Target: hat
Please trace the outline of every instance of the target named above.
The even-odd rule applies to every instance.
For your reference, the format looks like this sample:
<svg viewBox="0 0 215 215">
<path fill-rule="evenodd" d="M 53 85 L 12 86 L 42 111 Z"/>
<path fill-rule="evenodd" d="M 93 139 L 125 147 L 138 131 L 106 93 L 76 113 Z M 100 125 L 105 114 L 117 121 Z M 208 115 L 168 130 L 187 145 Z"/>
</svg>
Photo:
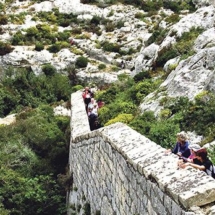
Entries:
<svg viewBox="0 0 215 215">
<path fill-rule="evenodd" d="M 183 131 L 179 133 L 177 133 L 177 138 L 180 138 L 180 140 L 185 141 L 187 140 L 187 137 L 185 132 Z"/>
<path fill-rule="evenodd" d="M 196 152 L 201 148 L 198 144 L 192 144 L 187 147 L 190 149 L 191 149 Z"/>
</svg>

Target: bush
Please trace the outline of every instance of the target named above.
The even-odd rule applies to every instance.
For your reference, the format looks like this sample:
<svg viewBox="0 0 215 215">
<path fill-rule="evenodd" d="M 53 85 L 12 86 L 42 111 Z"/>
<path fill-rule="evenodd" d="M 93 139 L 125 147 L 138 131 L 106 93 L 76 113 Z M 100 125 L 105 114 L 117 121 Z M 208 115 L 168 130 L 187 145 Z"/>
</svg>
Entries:
<svg viewBox="0 0 215 215">
<path fill-rule="evenodd" d="M 108 22 L 105 26 L 106 33 L 107 32 L 113 32 L 114 31 L 116 26 L 111 22 Z"/>
<path fill-rule="evenodd" d="M 124 114 L 120 114 L 114 118 L 108 121 L 105 125 L 106 126 L 107 126 L 114 123 L 119 122 L 126 123 L 124 124 L 129 124 L 129 122 L 131 122 L 134 117 L 132 114 L 126 114 L 122 113 Z"/>
<path fill-rule="evenodd" d="M 106 65 L 104 64 L 99 64 L 98 69 L 101 70 L 105 69 L 106 67 Z"/>
<path fill-rule="evenodd" d="M 25 39 L 25 35 L 23 35 L 21 31 L 17 31 L 13 36 L 12 40 L 12 44 L 15 45 L 20 45 L 24 43 Z"/>
<path fill-rule="evenodd" d="M 102 43 L 103 50 L 106 51 L 111 52 L 115 52 L 119 53 L 120 49 L 120 46 L 118 44 L 114 43 L 110 43 L 107 41 L 106 41 Z"/>
<path fill-rule="evenodd" d="M 36 42 L 35 46 L 35 50 L 38 51 L 40 51 L 44 49 L 44 45 L 40 42 Z"/>
<path fill-rule="evenodd" d="M 156 123 L 152 124 L 150 129 L 148 137 L 153 141 L 165 148 L 172 148 L 172 147 L 175 143 L 175 134 L 180 131 L 180 129 L 179 124 L 174 124 L 176 123 L 171 121 L 165 120 L 161 121 L 157 121 Z"/>
<path fill-rule="evenodd" d="M 137 131 L 141 134 L 147 136 L 149 135 L 149 132 L 151 127 L 155 122 L 156 124 L 156 119 L 153 112 L 151 111 L 145 111 L 142 115 L 138 116 L 132 120 L 129 124 L 130 127 Z"/>
<path fill-rule="evenodd" d="M 163 67 L 164 65 L 167 61 L 176 57 L 180 55 L 179 54 L 178 51 L 171 46 L 169 47 L 165 47 L 161 50 L 158 52 L 158 56 L 156 60 L 156 67 Z"/>
<path fill-rule="evenodd" d="M 70 31 L 74 34 L 81 34 L 82 33 L 82 29 L 80 28 L 74 28 Z"/>
<path fill-rule="evenodd" d="M 158 11 L 163 5 L 163 4 L 162 0 L 153 1 L 149 0 L 145 1 L 142 1 L 141 3 L 141 7 L 144 11 L 148 12 L 153 11 Z"/>
<path fill-rule="evenodd" d="M 92 24 L 99 25 L 100 23 L 101 18 L 98 16 L 93 16 L 93 17 L 90 22 Z"/>
<path fill-rule="evenodd" d="M 39 35 L 39 30 L 35 27 L 31 27 L 27 29 L 26 30 L 26 37 L 34 37 L 32 36 L 37 37 L 38 33 Z"/>
<path fill-rule="evenodd" d="M 0 11 L 4 11 L 5 9 L 5 3 L 4 5 L 1 1 L 0 4 Z"/>
<path fill-rule="evenodd" d="M 75 64 L 77 68 L 82 68 L 87 67 L 88 63 L 88 59 L 82 56 L 81 56 L 79 57 L 78 57 Z"/>
<path fill-rule="evenodd" d="M 60 51 L 61 47 L 59 43 L 56 43 L 47 48 L 48 51 L 52 53 L 56 53 Z"/>
<path fill-rule="evenodd" d="M 53 76 L 56 72 L 56 68 L 50 64 L 46 64 L 48 65 L 44 65 L 42 68 L 42 70 L 46 76 Z"/>
<path fill-rule="evenodd" d="M 212 136 L 215 137 L 214 133 L 215 127 L 214 125 L 215 117 L 214 113 L 215 109 L 215 97 L 213 93 L 209 93 L 203 92 L 197 96 L 196 97 L 194 102 L 190 102 L 187 106 L 182 112 L 183 116 L 183 120 L 182 127 L 185 130 L 194 130 L 200 135 L 208 136 Z"/>
<path fill-rule="evenodd" d="M 135 19 L 136 18 L 141 20 L 145 18 L 145 14 L 141 12 L 137 12 L 135 15 Z"/>
<path fill-rule="evenodd" d="M 0 24 L 2 25 L 6 25 L 8 23 L 8 19 L 6 15 L 0 15 Z"/>
<path fill-rule="evenodd" d="M 13 51 L 14 47 L 13 49 L 9 43 L 5 43 L 0 41 L 0 56 L 6 55 L 7 54 Z"/>
<path fill-rule="evenodd" d="M 58 35 L 56 35 L 58 39 L 58 40 L 63 41 L 67 41 L 68 40 L 70 36 L 70 32 L 66 31 L 62 31 L 64 32 L 58 32 Z"/>
<path fill-rule="evenodd" d="M 169 9 L 176 13 L 178 13 L 182 10 L 191 10 L 189 11 L 194 12 L 196 10 L 195 6 L 192 1 L 193 0 L 188 0 L 186 1 L 176 1 L 178 2 L 170 1 L 164 1 L 163 5 L 165 9 L 166 8 Z"/>
<path fill-rule="evenodd" d="M 116 27 L 119 29 L 123 27 L 124 27 L 124 25 L 125 21 L 121 20 L 117 22 Z"/>
<path fill-rule="evenodd" d="M 134 78 L 133 78 L 136 83 L 145 79 L 147 79 L 151 78 L 150 73 L 149 71 L 143 71 L 139 73 L 134 76 Z"/>
<path fill-rule="evenodd" d="M 154 29 L 154 30 L 152 34 L 149 38 L 146 43 L 146 47 L 147 46 L 151 44 L 154 43 L 158 44 L 158 45 L 162 43 L 162 42 L 166 36 L 167 32 L 167 30 L 162 28 L 158 28 Z"/>
<path fill-rule="evenodd" d="M 170 16 L 165 19 L 165 21 L 170 23 L 173 24 L 179 22 L 180 18 L 181 19 L 179 15 L 177 14 L 171 14 Z"/>
</svg>

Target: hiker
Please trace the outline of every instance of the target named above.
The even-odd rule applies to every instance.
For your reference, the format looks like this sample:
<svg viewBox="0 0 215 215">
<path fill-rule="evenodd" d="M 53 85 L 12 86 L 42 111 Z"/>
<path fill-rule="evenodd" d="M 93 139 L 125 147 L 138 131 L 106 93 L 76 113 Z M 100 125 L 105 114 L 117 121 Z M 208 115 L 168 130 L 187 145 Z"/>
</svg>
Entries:
<svg viewBox="0 0 215 215">
<path fill-rule="evenodd" d="M 91 100 L 89 104 L 88 103 L 88 108 L 89 108 L 93 109 L 96 104 L 96 108 L 97 106 L 97 104 L 95 99 L 93 98 L 91 98 Z"/>
<path fill-rule="evenodd" d="M 180 166 L 182 168 L 186 168 L 184 167 L 190 166 L 196 169 L 198 169 L 205 172 L 208 175 L 213 176 L 211 177 L 215 178 L 214 166 L 213 164 L 208 157 L 207 150 L 204 148 L 200 148 L 196 153 L 196 155 L 194 159 L 193 158 L 193 163 L 189 162 L 185 163 Z"/>
<path fill-rule="evenodd" d="M 185 132 L 181 131 L 183 132 L 177 133 L 176 138 L 177 136 L 177 141 L 175 147 L 171 150 L 172 149 L 167 149 L 165 153 L 167 153 L 171 152 L 179 156 L 179 158 L 183 157 L 187 158 L 189 157 L 191 153 L 190 154 L 190 149 L 188 148 L 189 144 L 189 141 L 188 143 L 187 138 Z"/>
<path fill-rule="evenodd" d="M 104 106 L 105 103 L 100 99 L 97 101 L 98 107 L 99 109 Z"/>
<path fill-rule="evenodd" d="M 94 113 L 93 113 L 91 108 L 89 108 L 88 112 L 88 116 L 90 128 L 91 131 L 96 129 L 96 127 L 95 123 L 97 120 L 97 115 Z"/>
<path fill-rule="evenodd" d="M 187 147 L 190 149 L 190 153 L 191 153 L 189 157 L 187 158 L 182 156 L 179 160 L 178 163 L 178 167 L 179 167 L 183 164 L 187 162 L 189 162 L 193 163 L 193 161 L 196 157 L 196 153 L 201 147 L 197 144 L 192 144 Z"/>
<path fill-rule="evenodd" d="M 125 67 L 125 61 L 123 59 L 121 62 L 121 68 L 124 69 Z"/>
<path fill-rule="evenodd" d="M 75 44 L 74 40 L 72 39 L 74 38 L 70 38 L 69 41 L 71 46 Z"/>
<path fill-rule="evenodd" d="M 84 93 L 83 91 L 82 96 L 84 100 L 86 111 L 88 110 L 88 105 L 91 101 L 91 94 L 89 90 L 87 89 L 89 88 L 85 88 Z"/>
</svg>

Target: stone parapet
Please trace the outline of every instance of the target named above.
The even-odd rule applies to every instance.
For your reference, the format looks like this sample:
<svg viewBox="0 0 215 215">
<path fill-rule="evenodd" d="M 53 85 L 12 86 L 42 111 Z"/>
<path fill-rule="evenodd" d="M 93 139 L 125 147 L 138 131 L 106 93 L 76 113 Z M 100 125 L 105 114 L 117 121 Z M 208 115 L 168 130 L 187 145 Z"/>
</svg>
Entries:
<svg viewBox="0 0 215 215">
<path fill-rule="evenodd" d="M 90 209 L 91 214 L 112 215 L 166 215 L 196 215 L 213 214 L 215 208 L 211 207 L 215 201 L 215 180 L 203 172 L 197 170 L 192 168 L 186 169 L 177 169 L 178 156 L 172 154 L 168 155 L 164 154 L 165 149 L 155 143 L 132 129 L 126 125 L 121 123 L 116 123 L 91 132 L 88 125 L 83 121 L 86 114 L 83 103 L 80 93 L 76 93 L 72 95 L 72 119 L 71 121 L 72 129 L 70 149 L 70 169 L 73 175 L 73 183 L 69 197 L 69 204 L 68 215 L 77 214 L 81 215 L 86 214 Z"/>
</svg>

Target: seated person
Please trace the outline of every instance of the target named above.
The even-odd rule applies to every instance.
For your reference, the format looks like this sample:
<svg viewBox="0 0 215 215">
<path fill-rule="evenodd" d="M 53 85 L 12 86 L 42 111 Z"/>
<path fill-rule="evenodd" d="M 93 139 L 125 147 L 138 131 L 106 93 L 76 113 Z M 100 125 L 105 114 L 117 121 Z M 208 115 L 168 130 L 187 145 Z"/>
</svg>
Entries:
<svg viewBox="0 0 215 215">
<path fill-rule="evenodd" d="M 184 167 L 190 166 L 192 167 L 200 170 L 206 172 L 206 174 L 207 174 L 213 177 L 214 178 L 215 178 L 215 174 L 213 170 L 213 164 L 210 160 L 207 155 L 207 150 L 204 148 L 202 148 L 196 152 L 196 158 L 193 159 L 193 163 L 188 162 L 183 164 L 183 165 L 179 166 L 182 168 L 186 168 Z"/>
<path fill-rule="evenodd" d="M 171 152 L 179 156 L 179 157 L 183 157 L 188 158 L 190 155 L 190 149 L 188 148 L 189 144 L 189 141 L 188 143 L 187 138 L 185 132 L 179 132 L 181 133 L 177 133 L 177 141 L 175 146 L 172 150 L 170 149 L 166 150 L 166 153 Z"/>
</svg>

